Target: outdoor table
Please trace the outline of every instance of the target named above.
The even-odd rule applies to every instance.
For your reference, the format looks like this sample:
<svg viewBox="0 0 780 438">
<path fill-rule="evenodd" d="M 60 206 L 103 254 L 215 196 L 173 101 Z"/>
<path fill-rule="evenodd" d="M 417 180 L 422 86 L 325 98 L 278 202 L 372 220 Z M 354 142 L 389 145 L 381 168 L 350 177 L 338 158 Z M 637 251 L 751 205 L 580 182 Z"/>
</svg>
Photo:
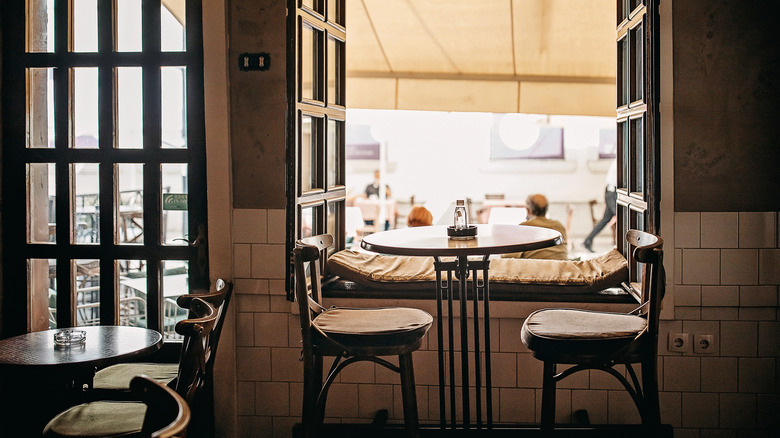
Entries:
<svg viewBox="0 0 780 438">
<path fill-rule="evenodd" d="M 484 360 L 487 426 L 492 429 L 492 386 L 490 357 L 491 353 L 488 272 L 490 255 L 532 250 L 561 244 L 562 237 L 559 232 L 546 228 L 518 225 L 485 225 L 479 224 L 475 238 L 467 240 L 456 240 L 448 237 L 447 226 L 441 225 L 390 230 L 367 235 L 360 243 L 363 249 L 379 253 L 413 256 L 433 256 L 436 273 L 436 283 L 440 421 L 441 428 L 447 428 L 445 397 L 445 351 L 443 327 L 443 305 L 445 298 L 447 305 L 449 364 L 450 411 L 451 415 L 449 426 L 456 429 L 456 391 L 453 300 L 459 300 L 462 403 L 464 429 L 470 429 L 468 320 L 467 316 L 468 286 L 467 279 L 471 276 L 471 298 L 473 302 L 473 320 L 476 417 L 476 428 L 482 429 L 482 360 Z M 480 300 L 482 304 L 482 318 L 484 330 L 484 354 L 480 342 Z M 453 290 L 454 279 L 458 280 L 458 290 Z M 443 257 L 454 257 L 454 260 L 444 260 Z M 481 256 L 470 260 L 469 256 Z"/>
</svg>

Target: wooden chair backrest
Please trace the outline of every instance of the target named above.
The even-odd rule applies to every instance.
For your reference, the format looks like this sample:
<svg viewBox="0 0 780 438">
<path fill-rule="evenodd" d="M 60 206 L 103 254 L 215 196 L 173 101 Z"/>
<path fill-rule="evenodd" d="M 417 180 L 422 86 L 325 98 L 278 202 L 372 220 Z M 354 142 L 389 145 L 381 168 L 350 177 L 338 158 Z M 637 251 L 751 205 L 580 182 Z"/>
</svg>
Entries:
<svg viewBox="0 0 780 438">
<path fill-rule="evenodd" d="M 220 278 L 214 283 L 214 292 L 202 293 L 195 293 L 182 295 L 177 298 L 177 305 L 182 308 L 191 309 L 191 304 L 194 299 L 198 298 L 210 304 L 216 309 L 217 313 L 216 321 L 213 329 L 208 337 L 208 343 L 206 353 L 206 371 L 207 375 L 211 375 L 214 366 L 214 362 L 218 345 L 228 306 L 232 295 L 233 287 L 233 283 L 224 280 Z M 196 317 L 190 309 L 189 319 Z"/>
<path fill-rule="evenodd" d="M 634 259 L 643 265 L 640 301 L 642 308 L 640 313 L 645 315 L 647 319 L 647 329 L 652 339 L 657 338 L 661 302 L 665 293 L 665 272 L 663 264 L 663 240 L 660 236 L 637 230 L 628 230 L 626 234 L 626 240 L 634 248 L 633 253 Z"/>
<path fill-rule="evenodd" d="M 179 363 L 179 369 L 177 377 L 171 384 L 178 394 L 182 396 L 191 406 L 199 390 L 203 385 L 203 381 L 206 370 L 206 353 L 209 336 L 215 326 L 217 315 L 216 309 L 210 304 L 197 297 L 190 305 L 191 312 L 199 317 L 179 321 L 175 328 L 176 332 L 184 337 Z"/>
<path fill-rule="evenodd" d="M 322 267 L 328 246 L 332 246 L 333 242 L 332 236 L 324 234 L 309 237 L 298 240 L 293 251 L 294 259 L 294 272 L 296 299 L 299 304 L 300 317 L 304 349 L 311 347 L 311 332 L 313 316 L 321 312 L 321 281 Z"/>
<path fill-rule="evenodd" d="M 191 412 L 188 405 L 182 396 L 172 389 L 144 375 L 134 376 L 130 383 L 130 388 L 134 395 L 146 404 L 147 408 L 142 428 L 143 435 L 153 438 L 182 438 L 186 436 L 186 432 L 191 418 Z"/>
</svg>

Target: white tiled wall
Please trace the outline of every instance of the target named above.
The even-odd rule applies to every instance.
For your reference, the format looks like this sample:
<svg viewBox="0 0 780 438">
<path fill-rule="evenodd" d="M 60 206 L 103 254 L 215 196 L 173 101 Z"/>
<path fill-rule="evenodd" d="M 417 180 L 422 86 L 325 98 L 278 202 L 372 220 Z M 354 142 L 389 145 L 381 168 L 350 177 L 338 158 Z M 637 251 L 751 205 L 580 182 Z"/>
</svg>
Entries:
<svg viewBox="0 0 780 438">
<path fill-rule="evenodd" d="M 666 251 L 675 251 L 675 278 L 670 280 L 669 291 L 675 295 L 674 319 L 661 322 L 659 375 L 662 421 L 675 427 L 675 437 L 751 436 L 780 424 L 780 325 L 778 313 L 778 285 L 780 281 L 780 256 L 777 213 L 718 213 L 675 213 L 675 242 L 667 242 Z M 283 210 L 233 210 L 236 323 L 236 348 L 239 437 L 287 437 L 300 416 L 302 387 L 299 326 L 295 306 L 286 301 L 284 287 L 284 246 L 285 214 Z M 539 423 L 541 387 L 541 365 L 524 347 L 518 338 L 523 319 L 536 308 L 551 303 L 504 303 L 492 307 L 494 414 L 496 421 L 512 423 Z M 331 389 L 326 412 L 328 422 L 370 422 L 378 409 L 387 409 L 393 422 L 402 421 L 402 411 L 398 376 L 370 363 L 348 367 Z M 628 395 L 611 376 L 596 371 L 576 374 L 560 383 L 557 404 L 557 420 L 568 422 L 573 411 L 586 408 L 592 423 L 639 423 L 639 418 Z M 420 421 L 435 422 L 439 415 L 434 327 L 422 349 L 414 354 Z M 716 340 L 710 354 L 667 352 L 666 341 L 669 331 L 690 333 L 692 342 L 696 334 L 713 334 Z M 414 305 L 435 314 L 434 304 L 422 301 L 395 302 L 364 300 L 352 305 Z"/>
<path fill-rule="evenodd" d="M 665 372 L 661 388 L 666 397 L 671 396 L 680 399 L 680 415 L 668 414 L 661 418 L 675 427 L 675 437 L 742 436 L 770 436 L 780 423 L 777 414 L 780 410 L 780 317 L 778 313 L 778 277 L 780 270 L 778 238 L 778 214 L 774 212 L 700 212 L 702 213 L 675 213 L 675 248 L 679 274 L 674 282 L 675 304 L 675 321 L 663 321 L 660 352 Z M 712 333 L 716 339 L 715 348 L 708 354 L 691 351 L 683 353 L 669 353 L 664 342 L 669 331 L 689 333 L 694 341 L 695 334 Z"/>
</svg>

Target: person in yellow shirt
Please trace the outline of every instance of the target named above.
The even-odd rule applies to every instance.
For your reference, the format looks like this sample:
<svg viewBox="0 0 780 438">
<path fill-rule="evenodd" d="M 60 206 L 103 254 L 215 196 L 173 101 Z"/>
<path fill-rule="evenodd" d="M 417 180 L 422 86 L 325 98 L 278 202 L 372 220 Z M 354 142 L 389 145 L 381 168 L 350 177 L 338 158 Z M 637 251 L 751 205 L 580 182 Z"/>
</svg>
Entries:
<svg viewBox="0 0 780 438">
<path fill-rule="evenodd" d="M 526 200 L 527 220 L 520 225 L 527 225 L 548 228 L 552 229 L 561 233 L 563 242 L 556 246 L 523 252 L 505 254 L 501 257 L 510 258 L 526 258 L 543 259 L 568 260 L 567 237 L 565 227 L 558 221 L 550 219 L 546 217 L 549 204 L 547 199 L 544 195 L 538 194 L 531 194 Z"/>
</svg>

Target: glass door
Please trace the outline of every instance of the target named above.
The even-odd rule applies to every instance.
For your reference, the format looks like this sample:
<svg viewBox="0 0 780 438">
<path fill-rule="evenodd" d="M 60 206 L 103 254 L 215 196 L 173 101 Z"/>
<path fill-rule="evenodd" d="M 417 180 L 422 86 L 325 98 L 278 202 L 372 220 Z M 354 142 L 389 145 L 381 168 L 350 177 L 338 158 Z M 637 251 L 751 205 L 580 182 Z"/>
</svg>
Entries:
<svg viewBox="0 0 780 438">
<path fill-rule="evenodd" d="M 4 275 L 4 331 L 15 333 L 62 327 L 117 324 L 148 327 L 162 331 L 167 339 L 174 338 L 173 325 L 187 314 L 175 304 L 176 297 L 195 287 L 208 287 L 205 188 L 205 163 L 201 23 L 200 0 L 9 0 L 4 4 L 3 41 L 3 271 L 19 275 Z"/>
<path fill-rule="evenodd" d="M 618 171 L 617 198 L 618 236 L 625 236 L 627 229 L 636 229 L 654 233 L 659 232 L 660 172 L 660 117 L 658 112 L 659 94 L 658 64 L 659 60 L 658 0 L 617 0 L 617 129 Z M 624 239 L 617 239 L 623 244 L 619 248 L 630 263 L 631 281 L 638 281 L 638 265 L 633 262 L 629 246 Z"/>
<path fill-rule="evenodd" d="M 346 197 L 345 176 L 345 50 L 346 36 L 344 0 L 289 0 L 288 28 L 288 35 L 295 35 L 288 50 L 288 71 L 294 71 L 294 81 L 288 81 L 289 121 L 288 142 L 288 174 L 287 249 L 290 259 L 287 268 L 287 285 L 288 299 L 293 301 L 292 262 L 292 250 L 295 240 L 307 236 L 326 233 L 334 236 L 334 251 L 343 249 L 345 240 L 344 214 Z"/>
</svg>

